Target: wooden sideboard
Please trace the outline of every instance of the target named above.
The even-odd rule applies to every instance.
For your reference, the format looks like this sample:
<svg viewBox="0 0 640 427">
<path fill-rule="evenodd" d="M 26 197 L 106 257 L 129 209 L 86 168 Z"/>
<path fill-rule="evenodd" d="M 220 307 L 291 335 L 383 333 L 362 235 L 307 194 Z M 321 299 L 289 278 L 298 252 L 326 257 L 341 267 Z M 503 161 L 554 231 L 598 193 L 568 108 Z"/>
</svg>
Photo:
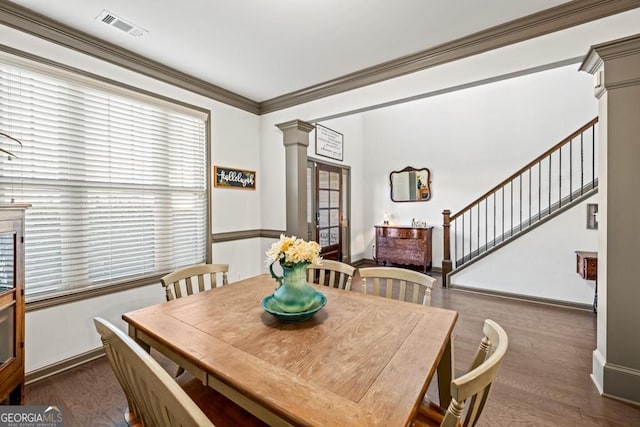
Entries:
<svg viewBox="0 0 640 427">
<path fill-rule="evenodd" d="M 420 227 L 400 226 L 382 225 L 380 226 L 375 226 L 375 259 L 376 263 L 391 263 L 405 265 L 413 265 L 422 266 L 425 273 L 432 265 L 432 231 L 433 227 Z"/>
</svg>

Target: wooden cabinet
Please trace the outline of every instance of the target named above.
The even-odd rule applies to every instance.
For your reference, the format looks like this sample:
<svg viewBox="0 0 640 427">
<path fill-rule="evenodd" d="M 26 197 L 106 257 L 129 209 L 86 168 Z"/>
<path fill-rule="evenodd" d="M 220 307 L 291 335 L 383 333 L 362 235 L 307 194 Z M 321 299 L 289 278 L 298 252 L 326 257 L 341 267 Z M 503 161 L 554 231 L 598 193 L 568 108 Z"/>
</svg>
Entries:
<svg viewBox="0 0 640 427">
<path fill-rule="evenodd" d="M 7 403 L 11 405 L 24 405 L 24 211 L 30 205 L 10 204 L 0 204 L 0 403 Z"/>
<path fill-rule="evenodd" d="M 583 278 L 587 280 L 597 280 L 597 261 L 598 261 L 596 252 L 576 251 L 576 263 L 577 273 Z"/>
<path fill-rule="evenodd" d="M 422 266 L 424 272 L 431 268 L 432 262 L 432 227 L 419 228 L 406 226 L 394 226 L 384 225 L 382 226 L 375 226 L 376 232 L 375 245 L 376 259 L 376 263 L 389 263 L 405 265 L 413 265 Z"/>
<path fill-rule="evenodd" d="M 598 286 L 597 279 L 598 271 L 597 273 L 598 263 L 597 252 L 583 251 L 576 251 L 576 271 L 583 279 L 595 281 L 595 289 L 593 307 L 593 311 L 597 313 Z"/>
</svg>

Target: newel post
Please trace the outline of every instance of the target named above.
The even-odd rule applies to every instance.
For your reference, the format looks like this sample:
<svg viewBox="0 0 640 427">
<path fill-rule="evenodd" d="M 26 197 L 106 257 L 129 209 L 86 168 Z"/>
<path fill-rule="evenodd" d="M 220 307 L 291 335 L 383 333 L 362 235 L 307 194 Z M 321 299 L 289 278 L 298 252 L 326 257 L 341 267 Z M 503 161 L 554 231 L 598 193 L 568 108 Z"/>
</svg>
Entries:
<svg viewBox="0 0 640 427">
<path fill-rule="evenodd" d="M 442 272 L 442 286 L 447 288 L 447 274 L 452 271 L 452 265 L 450 251 L 450 210 L 443 210 L 443 241 L 444 245 L 443 249 Z"/>
</svg>

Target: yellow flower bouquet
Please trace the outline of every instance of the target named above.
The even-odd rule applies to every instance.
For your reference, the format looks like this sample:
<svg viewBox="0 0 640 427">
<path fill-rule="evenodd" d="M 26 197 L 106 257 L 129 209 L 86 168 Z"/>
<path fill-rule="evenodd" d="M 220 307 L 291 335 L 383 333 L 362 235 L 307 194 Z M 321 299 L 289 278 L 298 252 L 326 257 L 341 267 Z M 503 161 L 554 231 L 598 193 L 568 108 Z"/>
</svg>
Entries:
<svg viewBox="0 0 640 427">
<path fill-rule="evenodd" d="M 320 264 L 322 259 L 320 256 L 320 247 L 318 243 L 314 241 L 306 241 L 295 236 L 286 236 L 282 234 L 279 241 L 275 242 L 266 253 L 267 259 L 271 264 L 277 261 L 284 267 L 292 267 L 298 263 L 313 264 Z"/>
</svg>

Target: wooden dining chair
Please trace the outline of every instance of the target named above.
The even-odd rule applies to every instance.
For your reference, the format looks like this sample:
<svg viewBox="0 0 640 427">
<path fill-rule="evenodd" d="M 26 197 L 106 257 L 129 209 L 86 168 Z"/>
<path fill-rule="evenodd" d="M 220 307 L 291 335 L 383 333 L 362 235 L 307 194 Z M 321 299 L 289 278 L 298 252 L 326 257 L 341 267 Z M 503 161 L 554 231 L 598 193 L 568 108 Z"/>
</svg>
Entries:
<svg viewBox="0 0 640 427">
<path fill-rule="evenodd" d="M 375 295 L 416 303 L 419 303 L 419 296 L 422 295 L 421 303 L 424 305 L 430 305 L 431 301 L 431 292 L 432 288 L 436 282 L 436 279 L 420 272 L 394 267 L 370 267 L 358 269 L 358 273 L 362 278 L 362 292 L 365 293 L 371 292 Z M 372 283 L 372 290 L 368 289 L 368 283 Z"/>
<path fill-rule="evenodd" d="M 210 426 L 214 425 L 205 414 L 186 393 L 152 357 L 128 336 L 109 322 L 100 318 L 95 318 L 94 323 L 102 341 L 104 349 L 116 377 L 126 396 L 129 407 L 125 417 L 129 425 L 154 426 Z"/>
<path fill-rule="evenodd" d="M 320 265 L 309 264 L 307 267 L 308 273 L 308 282 L 346 290 L 350 290 L 352 279 L 356 269 L 350 265 L 342 262 L 330 260 L 323 260 Z"/>
<path fill-rule="evenodd" d="M 508 338 L 504 329 L 495 322 L 488 319 L 484 322 L 483 332 L 484 336 L 471 365 L 471 369 L 465 374 L 451 381 L 451 401 L 446 411 L 435 403 L 427 400 L 423 401 L 412 424 L 416 427 L 434 426 L 449 427 L 471 427 L 476 424 L 486 403 L 492 382 L 508 348 Z"/>
<path fill-rule="evenodd" d="M 182 268 L 168 274 L 161 278 L 162 287 L 164 287 L 167 301 L 173 300 L 181 297 L 185 295 L 191 295 L 195 292 L 201 292 L 218 286 L 218 274 L 222 275 L 222 285 L 228 285 L 228 275 L 229 268 L 228 264 L 200 264 Z M 205 280 L 208 275 L 209 279 Z"/>
<path fill-rule="evenodd" d="M 222 286 L 228 285 L 228 275 L 229 268 L 228 264 L 199 264 L 181 268 L 164 276 L 160 279 L 165 292 L 166 300 L 170 301 L 187 295 L 191 295 L 195 292 L 200 292 L 217 287 L 219 273 L 222 277 Z M 181 375 L 184 371 L 184 367 L 178 367 L 176 377 Z M 205 279 L 208 275 L 208 280 Z"/>
</svg>

